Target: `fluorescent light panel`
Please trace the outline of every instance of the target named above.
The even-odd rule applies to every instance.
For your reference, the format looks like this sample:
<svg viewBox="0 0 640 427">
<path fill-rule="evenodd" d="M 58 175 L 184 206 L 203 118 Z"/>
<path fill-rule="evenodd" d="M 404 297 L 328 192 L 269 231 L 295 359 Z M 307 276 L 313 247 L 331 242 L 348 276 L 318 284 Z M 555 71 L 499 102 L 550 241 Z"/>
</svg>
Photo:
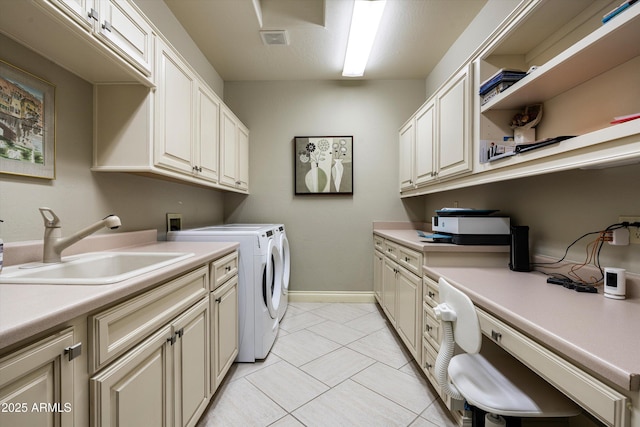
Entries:
<svg viewBox="0 0 640 427">
<path fill-rule="evenodd" d="M 363 75 L 386 3 L 386 0 L 355 0 L 348 42 L 343 71 L 342 75 L 346 77 L 358 77 Z"/>
</svg>

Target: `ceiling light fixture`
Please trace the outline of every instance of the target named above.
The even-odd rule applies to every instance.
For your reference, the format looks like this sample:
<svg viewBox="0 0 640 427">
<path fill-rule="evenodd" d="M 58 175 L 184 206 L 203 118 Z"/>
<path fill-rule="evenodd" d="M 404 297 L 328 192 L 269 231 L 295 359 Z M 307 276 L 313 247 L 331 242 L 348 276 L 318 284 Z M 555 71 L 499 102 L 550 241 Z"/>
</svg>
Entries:
<svg viewBox="0 0 640 427">
<path fill-rule="evenodd" d="M 363 75 L 385 6 L 387 0 L 355 0 L 344 66 L 342 75 L 346 77 L 359 77 Z"/>
</svg>

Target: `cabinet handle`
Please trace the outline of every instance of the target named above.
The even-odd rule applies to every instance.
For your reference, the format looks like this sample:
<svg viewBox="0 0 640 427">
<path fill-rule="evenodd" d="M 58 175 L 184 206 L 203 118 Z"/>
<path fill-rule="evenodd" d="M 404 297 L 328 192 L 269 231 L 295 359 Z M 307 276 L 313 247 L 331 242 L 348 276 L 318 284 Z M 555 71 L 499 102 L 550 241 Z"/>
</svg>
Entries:
<svg viewBox="0 0 640 427">
<path fill-rule="evenodd" d="M 97 21 L 99 20 L 99 16 L 97 11 L 96 10 L 92 8 L 89 12 L 88 15 L 89 18 Z"/>
<path fill-rule="evenodd" d="M 221 303 L 221 297 L 219 297 L 215 299 L 216 304 L 217 303 Z"/>
<path fill-rule="evenodd" d="M 428 297 L 433 299 L 435 297 L 435 293 L 430 291 L 428 293 Z"/>
<path fill-rule="evenodd" d="M 167 342 L 168 342 L 172 345 L 174 345 L 176 341 L 176 339 L 175 335 L 170 336 L 172 337 L 167 338 Z"/>
<path fill-rule="evenodd" d="M 184 329 L 182 328 L 180 329 L 176 332 L 177 337 L 180 338 L 182 337 L 184 333 Z"/>
<path fill-rule="evenodd" d="M 409 257 L 405 257 L 405 262 L 409 263 L 410 262 L 410 258 Z"/>
<path fill-rule="evenodd" d="M 232 267 L 231 269 L 231 266 L 227 266 L 226 265 L 225 270 L 227 273 L 231 271 Z"/>
<path fill-rule="evenodd" d="M 430 370 L 432 368 L 432 364 L 428 363 L 427 362 L 424 366 L 424 367 L 426 370 Z"/>
<path fill-rule="evenodd" d="M 433 329 L 433 327 L 429 325 L 426 326 L 426 331 L 429 332 Z"/>
<path fill-rule="evenodd" d="M 110 23 L 110 22 L 105 20 L 103 24 L 102 23 L 102 28 L 107 31 L 112 32 L 112 27 Z"/>
<path fill-rule="evenodd" d="M 243 183 L 240 181 L 235 181 L 235 184 L 239 186 L 240 185 Z"/>
<path fill-rule="evenodd" d="M 491 332 L 491 336 L 494 341 L 500 341 L 502 337 L 501 333 L 493 330 Z"/>
<path fill-rule="evenodd" d="M 68 355 L 68 360 L 71 361 L 81 355 L 82 343 L 77 343 L 64 349 L 64 354 Z"/>
<path fill-rule="evenodd" d="M 196 172 L 202 172 L 202 167 L 197 166 L 193 166 L 192 169 Z"/>
</svg>

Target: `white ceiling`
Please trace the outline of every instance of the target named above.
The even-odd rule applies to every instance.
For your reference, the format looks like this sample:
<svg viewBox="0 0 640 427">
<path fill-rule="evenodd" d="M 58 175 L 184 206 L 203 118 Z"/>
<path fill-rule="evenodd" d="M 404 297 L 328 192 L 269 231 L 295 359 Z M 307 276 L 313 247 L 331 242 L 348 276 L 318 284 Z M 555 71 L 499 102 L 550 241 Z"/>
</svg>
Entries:
<svg viewBox="0 0 640 427">
<path fill-rule="evenodd" d="M 341 75 L 354 0 L 164 0 L 224 81 L 271 80 L 325 80 L 344 79 Z M 365 73 L 364 79 L 424 79 L 488 0 L 388 0 L 377 37 Z M 259 30 L 287 30 L 289 45 L 264 45 Z"/>
</svg>

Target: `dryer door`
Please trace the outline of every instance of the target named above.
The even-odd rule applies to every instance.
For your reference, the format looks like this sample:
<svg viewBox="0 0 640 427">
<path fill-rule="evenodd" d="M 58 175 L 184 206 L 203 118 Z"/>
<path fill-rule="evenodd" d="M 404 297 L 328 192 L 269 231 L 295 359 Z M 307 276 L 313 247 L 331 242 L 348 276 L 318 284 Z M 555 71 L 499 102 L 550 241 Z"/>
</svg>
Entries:
<svg viewBox="0 0 640 427">
<path fill-rule="evenodd" d="M 280 253 L 282 260 L 282 290 L 283 294 L 287 294 L 289 289 L 290 269 L 290 256 L 289 243 L 285 233 L 283 231 L 279 237 L 279 245 Z"/>
<path fill-rule="evenodd" d="M 273 319 L 277 318 L 282 289 L 282 260 L 274 239 L 270 239 L 268 245 L 267 258 L 263 276 L 263 301 L 268 310 L 270 315 Z"/>
</svg>

